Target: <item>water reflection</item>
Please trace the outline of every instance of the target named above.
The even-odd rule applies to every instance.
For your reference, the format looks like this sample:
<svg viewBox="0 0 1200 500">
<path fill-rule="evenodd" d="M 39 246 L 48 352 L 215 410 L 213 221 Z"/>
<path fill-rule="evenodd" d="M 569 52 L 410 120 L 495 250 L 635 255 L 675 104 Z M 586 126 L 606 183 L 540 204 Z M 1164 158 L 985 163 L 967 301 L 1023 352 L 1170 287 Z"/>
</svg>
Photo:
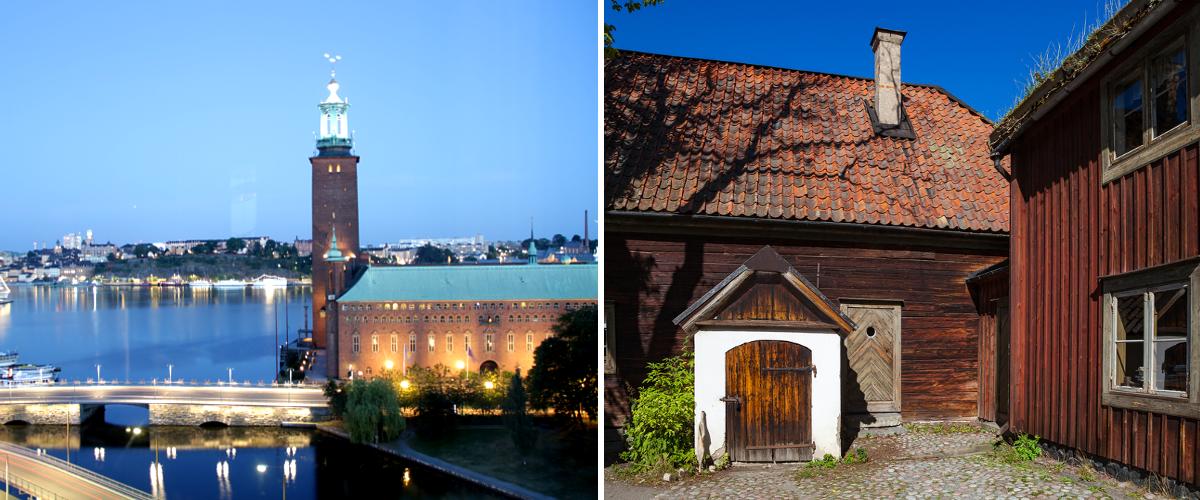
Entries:
<svg viewBox="0 0 1200 500">
<path fill-rule="evenodd" d="M 486 498 L 490 494 L 462 482 L 412 464 L 306 429 L 264 428 L 240 428 L 206 429 L 195 427 L 145 427 L 142 433 L 126 432 L 126 426 L 102 422 L 73 426 L 0 426 L 0 440 L 39 450 L 156 495 L 171 498 L 398 498 L 425 496 L 459 498 Z"/>
<path fill-rule="evenodd" d="M 276 320 L 278 316 L 279 342 L 292 337 L 306 323 L 304 306 L 310 303 L 310 287 L 219 289 L 180 287 L 62 287 L 13 285 L 12 292 L 13 303 L 0 306 L 0 350 L 19 350 L 23 361 L 55 364 L 63 368 L 62 378 L 82 380 L 95 375 L 95 365 L 102 364 L 105 378 L 136 381 L 167 378 L 169 365 L 174 365 L 174 378 L 199 381 L 224 379 L 231 367 L 239 379 L 270 381 L 276 342 Z"/>
</svg>

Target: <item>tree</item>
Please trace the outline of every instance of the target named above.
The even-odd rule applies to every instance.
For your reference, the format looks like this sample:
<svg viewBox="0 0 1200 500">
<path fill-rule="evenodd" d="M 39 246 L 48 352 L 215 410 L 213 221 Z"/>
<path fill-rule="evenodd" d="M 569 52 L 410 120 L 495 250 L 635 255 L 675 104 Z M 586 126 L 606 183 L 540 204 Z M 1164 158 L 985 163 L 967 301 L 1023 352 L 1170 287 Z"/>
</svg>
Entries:
<svg viewBox="0 0 1200 500">
<path fill-rule="evenodd" d="M 156 249 L 154 246 L 147 244 L 137 244 L 134 248 L 133 252 L 136 258 L 145 258 L 150 255 L 154 253 Z"/>
<path fill-rule="evenodd" d="M 226 252 L 232 254 L 238 253 L 246 248 L 244 240 L 234 237 L 230 237 L 226 242 Z"/>
<path fill-rule="evenodd" d="M 215 245 L 211 242 L 206 241 L 196 245 L 191 248 L 190 252 L 194 254 L 212 254 L 215 250 Z"/>
<path fill-rule="evenodd" d="M 329 380 L 323 389 L 324 395 L 328 398 L 331 410 L 335 417 L 341 417 L 345 412 L 347 401 L 347 395 L 343 388 L 337 384 L 334 380 Z"/>
<path fill-rule="evenodd" d="M 387 441 L 391 441 L 399 437 L 405 426 L 405 421 L 401 412 L 396 392 L 389 380 L 380 378 L 369 381 L 358 379 L 353 381 L 345 387 L 347 395 L 345 415 L 345 426 L 353 442 L 357 443 Z"/>
<path fill-rule="evenodd" d="M 627 0 L 623 3 L 619 0 L 610 0 L 610 5 L 613 10 L 619 12 L 623 10 L 629 13 L 636 12 L 642 8 L 661 4 L 666 0 Z M 619 51 L 613 47 L 614 38 L 612 34 L 616 29 L 614 25 L 605 23 L 603 28 L 604 44 L 604 55 L 606 60 L 611 59 L 619 54 Z"/>
<path fill-rule="evenodd" d="M 427 244 L 417 248 L 415 264 L 441 264 L 452 263 L 454 259 L 452 250 L 436 247 L 430 244 Z"/>
<path fill-rule="evenodd" d="M 494 245 L 489 244 L 487 252 L 487 258 L 493 260 L 499 258 L 499 253 Z"/>
<path fill-rule="evenodd" d="M 506 397 L 503 406 L 503 416 L 504 424 L 509 432 L 515 446 L 522 455 L 523 463 L 525 454 L 532 450 L 537 438 L 537 434 L 527 410 L 527 398 L 519 371 L 512 375 Z"/>
<path fill-rule="evenodd" d="M 554 234 L 551 240 L 551 248 L 558 248 L 563 246 L 566 244 L 567 240 L 565 236 L 561 234 Z"/>
<path fill-rule="evenodd" d="M 655 363 L 648 363 L 649 371 L 631 407 L 631 417 L 626 426 L 627 449 L 620 456 L 642 469 L 665 464 L 674 468 L 696 463 L 696 457 L 694 449 L 694 356 L 690 351 Z"/>
<path fill-rule="evenodd" d="M 580 424 L 584 417 L 596 418 L 597 364 L 595 352 L 598 336 L 597 308 L 591 306 L 564 313 L 553 328 L 557 335 L 542 342 L 534 352 L 534 365 L 529 374 L 530 392 L 534 406 L 540 408 L 553 407 L 557 413 L 571 416 Z"/>
</svg>

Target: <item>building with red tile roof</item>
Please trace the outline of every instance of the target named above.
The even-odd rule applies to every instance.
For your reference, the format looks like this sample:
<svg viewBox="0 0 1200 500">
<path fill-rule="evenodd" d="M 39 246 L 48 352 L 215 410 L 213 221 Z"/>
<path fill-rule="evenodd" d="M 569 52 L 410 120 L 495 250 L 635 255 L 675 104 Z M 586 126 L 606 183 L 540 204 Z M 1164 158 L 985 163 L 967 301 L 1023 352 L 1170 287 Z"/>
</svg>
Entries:
<svg viewBox="0 0 1200 500">
<path fill-rule="evenodd" d="M 877 68 L 874 79 L 756 65 L 625 51 L 605 64 L 604 126 L 606 426 L 619 429 L 629 417 L 630 397 L 646 375 L 646 364 L 692 349 L 704 331 L 798 331 L 830 324 L 826 302 L 853 323 L 853 329 L 833 328 L 844 340 L 842 408 L 846 431 L 897 425 L 902 420 L 980 416 L 980 309 L 966 281 L 972 273 L 1004 261 L 1008 253 L 1008 185 L 1006 164 L 992 160 L 988 138 L 994 127 L 988 119 L 939 86 L 900 83 L 899 48 L 905 33 L 878 28 L 871 40 Z M 762 270 L 753 266 L 768 254 L 782 258 Z M 760 451 L 779 444 L 751 442 L 737 443 Z M 706 307 L 682 320 L 681 313 L 702 301 Z M 698 376 L 732 369 L 696 366 Z M 749 401 L 738 400 L 738 409 L 756 415 Z M 715 435 L 739 435 L 732 427 Z"/>
</svg>

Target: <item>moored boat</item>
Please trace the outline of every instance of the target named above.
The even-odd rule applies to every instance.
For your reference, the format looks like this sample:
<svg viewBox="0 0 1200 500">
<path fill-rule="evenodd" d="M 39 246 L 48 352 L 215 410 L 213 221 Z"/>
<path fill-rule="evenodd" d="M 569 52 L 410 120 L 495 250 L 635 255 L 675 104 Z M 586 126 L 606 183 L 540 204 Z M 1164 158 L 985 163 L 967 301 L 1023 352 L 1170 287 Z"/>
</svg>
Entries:
<svg viewBox="0 0 1200 500">
<path fill-rule="evenodd" d="M 257 288 L 286 287 L 288 283 L 286 278 L 264 274 L 253 280 L 253 286 Z"/>
<path fill-rule="evenodd" d="M 203 279 L 197 279 L 189 282 L 188 285 L 193 288 L 209 288 L 213 287 L 213 282 Z"/>
<path fill-rule="evenodd" d="M 243 288 L 247 286 L 247 284 L 245 281 L 229 279 L 219 280 L 212 285 L 217 288 L 227 288 L 225 289 Z"/>
</svg>

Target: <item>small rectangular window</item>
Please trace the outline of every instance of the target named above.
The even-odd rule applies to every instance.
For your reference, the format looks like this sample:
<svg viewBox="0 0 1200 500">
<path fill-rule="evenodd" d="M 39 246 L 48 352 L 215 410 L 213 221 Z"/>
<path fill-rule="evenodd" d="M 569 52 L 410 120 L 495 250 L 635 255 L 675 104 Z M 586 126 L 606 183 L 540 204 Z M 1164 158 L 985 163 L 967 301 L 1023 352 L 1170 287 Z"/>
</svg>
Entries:
<svg viewBox="0 0 1200 500">
<path fill-rule="evenodd" d="M 1115 362 L 1115 385 L 1122 387 L 1143 388 L 1145 376 L 1143 363 L 1144 357 L 1144 297 L 1141 293 L 1134 295 L 1119 296 L 1115 298 L 1115 335 L 1114 340 L 1116 352 Z"/>
<path fill-rule="evenodd" d="M 1141 78 L 1135 78 L 1117 86 L 1113 97 L 1114 149 L 1116 156 L 1120 156 L 1142 145 L 1143 141 L 1143 95 Z"/>
<path fill-rule="evenodd" d="M 1153 293 L 1152 300 L 1154 307 L 1154 348 L 1152 354 L 1154 373 L 1154 390 L 1162 391 L 1187 392 L 1188 383 L 1189 362 L 1188 335 L 1188 300 L 1186 287 L 1157 291 Z"/>
</svg>

